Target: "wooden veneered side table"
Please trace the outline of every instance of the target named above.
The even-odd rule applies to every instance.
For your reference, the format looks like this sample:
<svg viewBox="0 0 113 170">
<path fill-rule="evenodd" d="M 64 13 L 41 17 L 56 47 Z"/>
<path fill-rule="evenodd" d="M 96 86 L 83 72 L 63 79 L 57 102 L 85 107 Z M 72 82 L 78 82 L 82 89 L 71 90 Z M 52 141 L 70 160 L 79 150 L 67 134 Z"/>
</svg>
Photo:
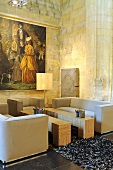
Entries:
<svg viewBox="0 0 113 170">
<path fill-rule="evenodd" d="M 71 142 L 71 124 L 68 122 L 55 118 L 54 118 L 50 116 L 49 117 L 49 123 L 52 123 L 52 128 L 53 140 L 53 144 L 57 146 L 60 146 L 68 144 Z"/>
<path fill-rule="evenodd" d="M 78 122 L 78 136 L 83 138 L 87 138 L 94 137 L 94 118 L 84 117 L 86 118 L 76 118 Z"/>
<path fill-rule="evenodd" d="M 78 137 L 87 138 L 94 137 L 94 118 L 89 117 L 81 118 L 76 117 L 76 115 L 69 112 L 64 111 L 52 108 L 46 108 L 46 115 L 47 113 L 50 117 L 51 116 L 62 119 L 66 117 L 67 117 L 66 120 L 66 121 L 72 123 L 70 124 L 74 124 L 74 126 L 78 127 Z"/>
</svg>

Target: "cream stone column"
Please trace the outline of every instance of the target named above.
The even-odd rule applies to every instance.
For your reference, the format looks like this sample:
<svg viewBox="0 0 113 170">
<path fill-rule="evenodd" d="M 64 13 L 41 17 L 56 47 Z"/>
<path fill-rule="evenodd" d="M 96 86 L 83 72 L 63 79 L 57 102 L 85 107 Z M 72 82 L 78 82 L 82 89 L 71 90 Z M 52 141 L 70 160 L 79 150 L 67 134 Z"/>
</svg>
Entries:
<svg viewBox="0 0 113 170">
<path fill-rule="evenodd" d="M 96 25 L 96 70 L 95 89 L 95 97 L 96 97 L 102 100 L 110 100 L 111 96 L 111 79 L 112 55 L 112 17 L 113 7 L 112 9 L 113 1 L 111 0 L 106 0 L 100 1 L 102 0 L 96 0 L 96 18 L 97 16 Z M 102 90 L 102 92 L 98 93 L 102 95 L 103 96 L 98 96 L 97 92 L 100 90 Z M 100 81 L 97 82 L 98 78 Z"/>
<path fill-rule="evenodd" d="M 85 58 L 86 62 L 85 71 L 86 72 L 84 82 L 85 80 L 85 87 L 87 87 L 84 92 L 85 94 L 84 93 L 85 98 L 95 98 L 94 91 L 95 91 L 95 87 L 94 80 L 96 76 L 96 0 L 90 1 L 92 0 L 87 0 L 85 1 L 86 11 L 86 60 Z"/>
<path fill-rule="evenodd" d="M 86 0 L 86 30 L 87 42 L 86 40 L 87 45 L 86 68 L 86 77 L 90 76 L 89 77 L 89 81 L 87 77 L 86 86 L 87 87 L 89 86 L 88 90 L 86 91 L 86 95 L 87 97 L 92 96 L 92 98 L 102 100 L 110 100 L 111 96 L 111 90 L 112 70 L 112 21 L 112 5 L 113 1 L 111 0 L 95 0 L 89 1 L 91 0 Z"/>
</svg>

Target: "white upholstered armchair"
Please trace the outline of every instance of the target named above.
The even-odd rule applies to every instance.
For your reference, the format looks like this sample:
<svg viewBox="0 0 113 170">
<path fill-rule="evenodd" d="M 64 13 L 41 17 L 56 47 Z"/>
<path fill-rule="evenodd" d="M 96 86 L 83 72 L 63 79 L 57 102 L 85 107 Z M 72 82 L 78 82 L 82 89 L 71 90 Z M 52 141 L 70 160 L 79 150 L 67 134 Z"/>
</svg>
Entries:
<svg viewBox="0 0 113 170">
<path fill-rule="evenodd" d="M 9 117 L 11 118 L 1 115 L 0 116 L 0 160 L 4 163 L 8 163 L 8 162 L 23 158 L 29 156 L 33 155 L 47 151 L 48 147 L 48 116 L 43 114 L 39 114 L 35 115 L 31 115 L 15 117 Z"/>
<path fill-rule="evenodd" d="M 38 107 L 43 108 L 44 106 L 44 100 L 43 98 L 33 97 L 22 97 L 24 98 L 19 97 L 21 98 L 16 98 L 12 99 L 12 98 L 7 99 L 9 114 L 13 116 L 19 116 L 20 114 L 20 112 L 21 110 L 32 109 L 35 107 Z"/>
</svg>

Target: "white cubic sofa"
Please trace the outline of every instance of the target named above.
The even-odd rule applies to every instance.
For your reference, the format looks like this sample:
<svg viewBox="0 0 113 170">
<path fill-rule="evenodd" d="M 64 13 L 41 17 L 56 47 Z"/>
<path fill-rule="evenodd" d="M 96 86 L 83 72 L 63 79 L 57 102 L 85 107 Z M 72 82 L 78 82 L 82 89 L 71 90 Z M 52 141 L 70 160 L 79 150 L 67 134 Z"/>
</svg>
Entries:
<svg viewBox="0 0 113 170">
<path fill-rule="evenodd" d="M 19 159 L 25 157 L 29 156 L 43 152 L 47 151 L 48 147 L 48 116 L 43 114 L 21 116 L 17 117 L 9 117 L 5 115 L 0 114 L 0 160 L 4 163 L 5 163 Z"/>
<path fill-rule="evenodd" d="M 86 99 L 75 97 L 63 97 L 61 98 L 56 98 L 52 99 L 52 107 L 61 110 L 67 111 L 73 114 L 75 114 L 75 109 L 84 109 L 85 111 L 85 116 L 90 117 L 94 117 L 95 122 L 94 124 L 94 128 L 95 132 L 104 133 L 111 131 L 113 131 L 113 103 L 104 101 L 100 101 L 94 100 Z"/>
</svg>

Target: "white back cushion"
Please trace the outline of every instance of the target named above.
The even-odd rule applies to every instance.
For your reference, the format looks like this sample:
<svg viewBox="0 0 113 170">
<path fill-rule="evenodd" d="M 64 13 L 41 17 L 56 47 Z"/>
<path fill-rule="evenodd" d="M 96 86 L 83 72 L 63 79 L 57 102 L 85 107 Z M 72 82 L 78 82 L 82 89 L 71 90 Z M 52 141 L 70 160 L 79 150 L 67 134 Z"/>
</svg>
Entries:
<svg viewBox="0 0 113 170">
<path fill-rule="evenodd" d="M 97 105 L 110 104 L 110 102 L 100 101 L 92 100 L 88 99 L 90 100 L 86 99 L 78 98 L 72 98 L 71 101 L 71 107 L 75 107 L 79 109 L 90 110 L 94 112 L 95 110 L 95 106 Z"/>
<path fill-rule="evenodd" d="M 15 98 L 23 102 L 23 108 L 25 106 L 29 106 L 30 104 L 30 98 L 28 97 L 23 98 L 25 97 L 21 98 Z"/>
</svg>

